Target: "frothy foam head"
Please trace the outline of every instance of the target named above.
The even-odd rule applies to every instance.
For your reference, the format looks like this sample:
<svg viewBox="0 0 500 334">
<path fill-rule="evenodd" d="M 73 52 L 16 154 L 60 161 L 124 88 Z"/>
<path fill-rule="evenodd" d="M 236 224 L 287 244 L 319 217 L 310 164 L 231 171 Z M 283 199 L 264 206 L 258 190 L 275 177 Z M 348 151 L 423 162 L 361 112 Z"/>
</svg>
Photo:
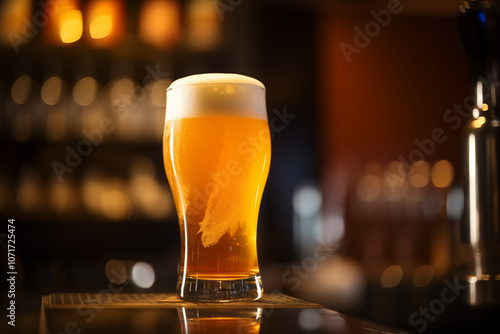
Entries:
<svg viewBox="0 0 500 334">
<path fill-rule="evenodd" d="M 236 74 L 229 74 L 215 73 L 213 74 L 202 74 L 185 77 L 174 81 L 167 90 L 166 120 L 185 118 L 218 116 L 219 115 L 250 118 L 267 120 L 267 116 L 265 100 L 265 86 L 259 81 L 250 77 Z"/>
</svg>

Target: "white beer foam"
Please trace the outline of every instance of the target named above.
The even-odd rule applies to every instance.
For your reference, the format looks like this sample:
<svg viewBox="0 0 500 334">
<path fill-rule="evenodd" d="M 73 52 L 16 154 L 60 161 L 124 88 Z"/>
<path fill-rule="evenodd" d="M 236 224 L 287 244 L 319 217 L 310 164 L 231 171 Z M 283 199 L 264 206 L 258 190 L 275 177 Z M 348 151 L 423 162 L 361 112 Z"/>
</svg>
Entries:
<svg viewBox="0 0 500 334">
<path fill-rule="evenodd" d="M 167 97 L 166 120 L 216 116 L 220 115 L 267 120 L 267 114 L 265 100 L 265 86 L 259 81 L 250 77 L 237 74 L 214 73 L 212 74 L 202 74 L 185 77 L 177 80 L 172 83 L 167 90 Z"/>
</svg>

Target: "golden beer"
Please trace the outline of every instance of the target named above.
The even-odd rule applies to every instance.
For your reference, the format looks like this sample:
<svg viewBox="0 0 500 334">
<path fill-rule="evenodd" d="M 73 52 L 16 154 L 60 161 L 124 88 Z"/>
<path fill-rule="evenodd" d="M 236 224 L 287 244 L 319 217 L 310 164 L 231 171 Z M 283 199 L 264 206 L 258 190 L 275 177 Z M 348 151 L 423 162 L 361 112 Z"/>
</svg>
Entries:
<svg viewBox="0 0 500 334">
<path fill-rule="evenodd" d="M 165 169 L 174 196 L 180 224 L 181 238 L 181 260 L 177 291 L 180 297 L 188 300 L 212 301 L 250 300 L 260 298 L 263 292 L 258 265 L 256 243 L 257 223 L 260 204 L 269 169 L 271 152 L 269 128 L 265 108 L 263 85 L 253 79 L 237 75 L 210 75 L 206 74 L 180 79 L 172 84 L 168 91 L 163 150 Z"/>
</svg>

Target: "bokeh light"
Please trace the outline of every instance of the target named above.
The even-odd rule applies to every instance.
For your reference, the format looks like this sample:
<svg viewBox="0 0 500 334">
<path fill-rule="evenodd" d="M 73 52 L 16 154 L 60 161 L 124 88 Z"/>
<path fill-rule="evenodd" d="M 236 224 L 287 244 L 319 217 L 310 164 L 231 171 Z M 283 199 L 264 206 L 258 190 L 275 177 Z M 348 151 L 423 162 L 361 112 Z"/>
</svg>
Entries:
<svg viewBox="0 0 500 334">
<path fill-rule="evenodd" d="M 81 38 L 83 31 L 82 15 L 81 11 L 77 10 L 70 10 L 61 15 L 60 20 L 60 38 L 62 42 L 68 44 L 73 43 L 77 41 Z"/>
<path fill-rule="evenodd" d="M 391 265 L 393 266 L 388 266 L 383 272 L 380 278 L 380 283 L 383 288 L 392 288 L 398 285 L 401 281 L 403 277 L 403 270 L 401 266 L 397 265 Z"/>
<path fill-rule="evenodd" d="M 41 91 L 41 97 L 44 103 L 48 105 L 54 105 L 58 103 L 61 97 L 62 89 L 63 86 L 61 78 L 57 76 L 52 76 L 46 80 L 42 86 Z"/>
<path fill-rule="evenodd" d="M 149 263 L 145 262 L 137 262 L 132 268 L 131 274 L 132 280 L 138 287 L 146 289 L 151 287 L 155 281 L 155 272 L 153 268 Z"/>
<path fill-rule="evenodd" d="M 32 81 L 30 77 L 26 75 L 23 75 L 14 81 L 14 82 L 11 89 L 11 96 L 14 102 L 18 104 L 25 104 L 29 96 L 32 84 Z"/>
<path fill-rule="evenodd" d="M 76 103 L 81 106 L 87 106 L 91 104 L 95 100 L 97 93 L 98 86 L 97 82 L 94 78 L 90 77 L 84 77 L 77 82 L 74 86 L 73 91 L 73 98 Z"/>
</svg>

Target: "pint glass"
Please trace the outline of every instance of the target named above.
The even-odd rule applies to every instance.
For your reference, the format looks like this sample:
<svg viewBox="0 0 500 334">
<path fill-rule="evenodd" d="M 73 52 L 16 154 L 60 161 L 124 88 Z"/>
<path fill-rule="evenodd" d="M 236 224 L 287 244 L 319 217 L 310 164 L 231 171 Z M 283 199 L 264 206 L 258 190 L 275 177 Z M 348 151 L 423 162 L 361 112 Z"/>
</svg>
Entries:
<svg viewBox="0 0 500 334">
<path fill-rule="evenodd" d="M 178 295 L 183 299 L 207 302 L 254 300 L 262 297 L 263 291 L 258 263 L 256 244 L 257 223 L 260 204 L 269 169 L 271 153 L 271 143 L 265 103 L 265 86 L 254 78 L 233 74 L 200 74 L 176 80 L 167 90 L 167 102 L 163 149 L 164 165 L 174 198 L 179 219 L 181 236 L 181 257 L 177 290 Z"/>
</svg>

